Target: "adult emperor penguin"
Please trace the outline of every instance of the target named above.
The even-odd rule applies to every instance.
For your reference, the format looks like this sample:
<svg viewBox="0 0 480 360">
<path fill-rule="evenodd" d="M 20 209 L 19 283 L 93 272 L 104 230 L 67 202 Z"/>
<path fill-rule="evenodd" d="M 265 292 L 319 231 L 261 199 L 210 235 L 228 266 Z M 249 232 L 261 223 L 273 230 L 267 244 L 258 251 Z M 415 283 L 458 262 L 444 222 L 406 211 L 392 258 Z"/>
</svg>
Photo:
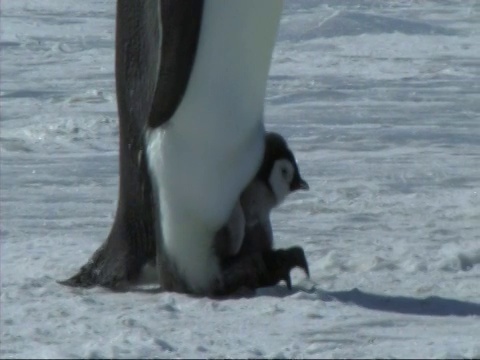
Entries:
<svg viewBox="0 0 480 360">
<path fill-rule="evenodd" d="M 282 0 L 249 0 L 235 1 L 213 0 L 147 0 L 141 1 L 117 0 L 115 70 L 120 132 L 120 177 L 118 206 L 113 226 L 107 239 L 77 274 L 61 283 L 73 286 L 88 286 L 99 285 L 114 288 L 136 279 L 145 263 L 156 256 L 162 286 L 168 290 L 207 294 L 222 280 L 222 268 L 212 246 L 214 235 L 227 221 L 242 191 L 257 171 L 262 159 L 264 144 L 263 105 L 268 71 L 282 8 Z M 276 268 L 284 252 L 273 252 L 264 259 L 272 273 L 264 283 L 272 283 L 281 278 Z M 293 260 L 281 263 L 297 263 L 295 255 Z"/>
</svg>

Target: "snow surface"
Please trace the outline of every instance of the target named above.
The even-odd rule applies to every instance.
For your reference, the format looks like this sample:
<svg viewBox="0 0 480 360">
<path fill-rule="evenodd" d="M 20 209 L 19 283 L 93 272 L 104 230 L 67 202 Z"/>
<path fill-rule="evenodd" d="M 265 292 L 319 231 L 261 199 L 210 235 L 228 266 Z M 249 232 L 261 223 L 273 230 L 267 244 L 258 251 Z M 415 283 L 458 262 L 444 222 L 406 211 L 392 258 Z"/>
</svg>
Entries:
<svg viewBox="0 0 480 360">
<path fill-rule="evenodd" d="M 13 0 L 1 2 L 1 169 L 1 333 L 0 354 L 2 358 L 109 357 L 337 357 L 428 358 L 480 357 L 480 1 L 374 0 L 287 0 L 271 67 L 266 103 L 266 127 L 286 136 L 298 159 L 299 165 L 312 190 L 292 195 L 271 217 L 278 248 L 299 244 L 306 249 L 314 285 L 305 281 L 301 272 L 293 271 L 296 288 L 291 294 L 283 285 L 258 291 L 254 297 L 220 300 L 157 292 L 153 285 L 122 294 L 96 288 L 87 290 L 66 288 L 55 282 L 75 273 L 101 244 L 110 229 L 116 207 L 118 176 L 118 136 L 114 79 L 114 0 Z"/>
</svg>

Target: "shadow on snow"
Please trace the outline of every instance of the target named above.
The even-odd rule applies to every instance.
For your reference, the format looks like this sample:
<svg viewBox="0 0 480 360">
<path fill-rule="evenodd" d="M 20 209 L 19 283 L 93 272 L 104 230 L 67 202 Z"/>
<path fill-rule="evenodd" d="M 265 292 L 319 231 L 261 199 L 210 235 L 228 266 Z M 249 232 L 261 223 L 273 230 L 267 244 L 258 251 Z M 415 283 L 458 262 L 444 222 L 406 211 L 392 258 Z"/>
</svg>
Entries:
<svg viewBox="0 0 480 360">
<path fill-rule="evenodd" d="M 355 288 L 351 290 L 339 291 L 331 291 L 321 290 L 314 287 L 310 290 L 306 290 L 295 286 L 292 293 L 306 292 L 308 294 L 316 294 L 318 298 L 324 301 L 337 301 L 347 304 L 353 304 L 363 308 L 374 310 L 396 313 L 429 316 L 480 316 L 480 303 L 471 302 L 436 296 L 431 296 L 424 298 L 418 298 L 406 296 L 395 296 L 383 295 L 365 292 Z M 285 287 L 277 287 L 261 289 L 257 290 L 257 296 L 270 296 L 285 297 L 293 294 Z"/>
</svg>

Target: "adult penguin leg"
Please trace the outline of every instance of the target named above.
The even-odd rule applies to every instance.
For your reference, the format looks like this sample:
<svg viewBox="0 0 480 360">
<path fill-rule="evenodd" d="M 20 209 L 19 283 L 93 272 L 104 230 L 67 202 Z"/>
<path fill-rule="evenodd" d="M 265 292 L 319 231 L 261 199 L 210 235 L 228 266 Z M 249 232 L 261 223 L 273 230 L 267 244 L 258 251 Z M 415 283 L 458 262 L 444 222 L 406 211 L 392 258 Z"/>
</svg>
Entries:
<svg viewBox="0 0 480 360">
<path fill-rule="evenodd" d="M 174 75 L 177 70 L 172 66 L 176 52 L 184 50 L 184 37 L 193 38 L 189 34 L 198 32 L 203 1 L 184 2 L 178 6 L 170 6 L 174 1 L 144 0 L 140 1 L 118 0 L 116 16 L 115 63 L 116 87 L 120 134 L 119 164 L 120 170 L 118 203 L 114 223 L 106 240 L 85 265 L 72 277 L 59 283 L 64 285 L 86 287 L 99 285 L 111 288 L 117 288 L 124 283 L 135 280 L 147 261 L 155 259 L 156 254 L 155 231 L 157 212 L 156 198 L 153 194 L 151 180 L 148 171 L 145 147 L 145 132 L 148 125 L 160 126 L 176 108 L 187 81 L 168 81 L 168 78 L 159 85 L 162 32 L 161 26 L 172 33 L 165 37 L 169 42 L 166 47 L 171 55 L 166 59 L 162 59 L 162 67 Z M 161 24 L 161 15 L 160 6 L 166 13 L 167 24 Z M 187 47 L 195 47 L 195 43 L 187 43 Z M 175 10 L 175 14 L 167 13 L 169 9 Z M 181 22 L 183 26 L 176 26 Z"/>
</svg>

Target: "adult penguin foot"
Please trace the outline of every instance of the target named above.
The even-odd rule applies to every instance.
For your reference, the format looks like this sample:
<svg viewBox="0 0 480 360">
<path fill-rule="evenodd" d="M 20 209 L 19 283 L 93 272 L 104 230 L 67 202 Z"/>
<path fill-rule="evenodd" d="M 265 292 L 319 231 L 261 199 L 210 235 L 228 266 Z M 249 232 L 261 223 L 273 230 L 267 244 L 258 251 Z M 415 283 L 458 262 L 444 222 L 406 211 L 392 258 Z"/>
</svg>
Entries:
<svg viewBox="0 0 480 360">
<path fill-rule="evenodd" d="M 68 279 L 56 281 L 57 283 L 71 287 L 90 288 L 96 286 L 101 286 L 116 291 L 124 291 L 130 284 L 134 283 L 139 278 L 141 270 L 146 261 L 145 254 L 132 254 L 122 248 L 109 246 L 111 242 L 107 241 L 97 250 L 85 265 L 83 265 L 77 273 Z M 117 245 L 122 242 L 116 242 Z"/>
</svg>

